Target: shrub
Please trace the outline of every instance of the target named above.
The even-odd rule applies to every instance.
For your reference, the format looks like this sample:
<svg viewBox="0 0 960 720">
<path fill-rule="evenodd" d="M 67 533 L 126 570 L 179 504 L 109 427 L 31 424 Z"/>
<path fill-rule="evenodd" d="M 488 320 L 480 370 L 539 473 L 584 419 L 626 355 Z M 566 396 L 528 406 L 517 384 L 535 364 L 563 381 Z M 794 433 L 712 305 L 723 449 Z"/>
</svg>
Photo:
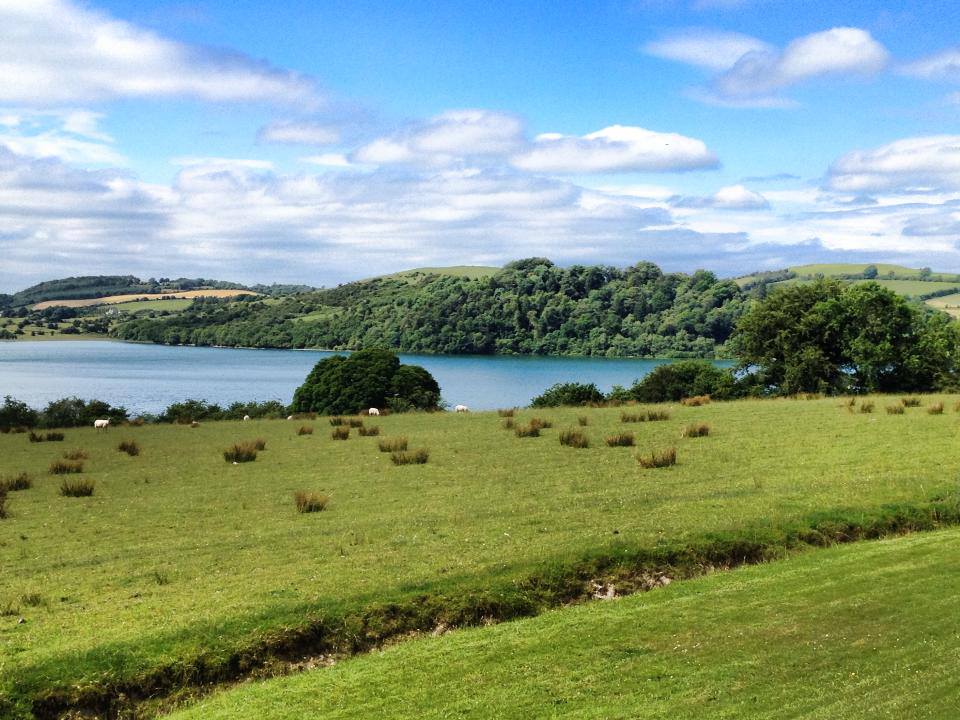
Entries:
<svg viewBox="0 0 960 720">
<path fill-rule="evenodd" d="M 514 427 L 514 431 L 517 437 L 523 438 L 528 437 L 540 437 L 540 426 L 539 426 L 532 423 L 528 425 L 518 425 Z"/>
<path fill-rule="evenodd" d="M 900 415 L 904 414 L 905 410 L 903 404 L 898 404 L 894 405 L 889 405 L 885 407 L 887 414 L 894 415 Z"/>
<path fill-rule="evenodd" d="M 535 426 L 540 429 L 547 429 L 552 428 L 552 422 L 538 417 L 534 417 L 529 421 L 530 426 Z"/>
<path fill-rule="evenodd" d="M 502 422 L 502 428 L 509 430 L 515 428 L 515 423 L 514 418 L 510 417 L 506 417 Z"/>
<path fill-rule="evenodd" d="M 871 401 L 865 401 L 860 405 L 859 412 L 866 414 L 872 413 L 874 410 L 874 403 Z"/>
<path fill-rule="evenodd" d="M 287 407 L 279 400 L 260 401 L 247 402 L 234 402 L 225 410 L 221 413 L 220 417 L 210 419 L 241 420 L 246 416 L 254 419 L 277 419 L 288 415 Z"/>
<path fill-rule="evenodd" d="M 301 490 L 296 492 L 294 496 L 297 512 L 302 513 L 308 513 L 319 512 L 325 510 L 329 502 L 329 496 L 318 493 L 305 491 Z"/>
<path fill-rule="evenodd" d="M 624 433 L 618 433 L 606 437 L 605 440 L 606 444 L 611 447 L 615 447 L 634 446 L 635 440 L 633 433 L 626 432 Z"/>
<path fill-rule="evenodd" d="M 589 448 L 589 441 L 586 435 L 580 431 L 571 429 L 567 430 L 561 431 L 559 435 L 559 441 L 561 445 L 577 448 Z"/>
<path fill-rule="evenodd" d="M 557 383 L 531 401 L 531 407 L 538 408 L 564 406 L 580 406 L 603 402 L 605 397 L 595 384 L 573 383 Z"/>
<path fill-rule="evenodd" d="M 676 448 L 670 448 L 660 451 L 653 451 L 648 455 L 638 455 L 636 459 L 642 468 L 658 468 L 671 466 L 676 464 Z"/>
<path fill-rule="evenodd" d="M 311 435 L 313 434 L 313 427 L 304 425 L 299 427 L 297 434 L 298 436 Z"/>
<path fill-rule="evenodd" d="M 130 456 L 139 456 L 141 449 L 138 443 L 134 440 L 123 440 L 118 446 L 118 451 L 127 453 Z"/>
<path fill-rule="evenodd" d="M 347 421 L 349 428 L 362 428 L 364 425 L 364 421 L 359 418 L 349 418 Z"/>
<path fill-rule="evenodd" d="M 219 405 L 201 400 L 189 399 L 182 402 L 174 403 L 169 406 L 157 417 L 160 422 L 170 422 L 180 424 L 188 424 L 202 420 L 217 420 L 224 419 L 225 412 Z"/>
<path fill-rule="evenodd" d="M 258 453 L 256 446 L 251 442 L 238 442 L 226 449 L 223 454 L 225 461 L 233 463 L 241 463 L 255 461 Z"/>
<path fill-rule="evenodd" d="M 941 401 L 930 405 L 927 409 L 928 414 L 934 415 L 938 415 L 943 413 L 944 409 L 944 405 Z"/>
<path fill-rule="evenodd" d="M 329 422 L 331 426 L 337 427 L 342 426 L 346 424 L 346 419 L 342 417 L 338 416 L 334 416 L 329 418 Z"/>
<path fill-rule="evenodd" d="M 0 488 L 0 519 L 4 519 L 8 517 L 9 513 L 7 506 L 8 499 L 7 492 L 5 488 Z"/>
<path fill-rule="evenodd" d="M 407 450 L 408 444 L 408 439 L 404 436 L 400 436 L 393 438 L 384 438 L 378 441 L 378 447 L 381 452 L 394 452 Z"/>
<path fill-rule="evenodd" d="M 68 474 L 83 473 L 84 465 L 82 461 L 58 460 L 51 463 L 49 467 L 49 472 L 52 474 Z"/>
<path fill-rule="evenodd" d="M 14 399 L 10 396 L 5 396 L 3 404 L 0 407 L 0 429 L 9 430 L 16 427 L 35 427 L 39 421 L 39 413 L 24 403 Z"/>
<path fill-rule="evenodd" d="M 710 395 L 700 395 L 691 397 L 683 398 L 680 401 L 681 405 L 692 407 L 699 407 L 710 403 L 711 399 Z"/>
<path fill-rule="evenodd" d="M 70 460 L 84 460 L 90 458 L 87 452 L 81 448 L 77 448 L 63 453 L 63 458 Z"/>
<path fill-rule="evenodd" d="M 587 416 L 578 416 L 578 418 L 577 418 L 579 426 L 583 427 L 587 426 L 589 421 Z"/>
<path fill-rule="evenodd" d="M 32 479 L 29 474 L 25 472 L 21 472 L 16 476 L 5 478 L 0 481 L 0 492 L 5 493 L 29 489 L 32 487 Z"/>
<path fill-rule="evenodd" d="M 378 436 L 380 432 L 380 426 L 375 426 L 365 427 L 361 425 L 358 430 L 359 435 L 366 437 L 374 436 Z"/>
<path fill-rule="evenodd" d="M 691 438 L 704 437 L 709 435 L 710 431 L 710 426 L 706 423 L 691 423 L 681 430 L 681 437 Z"/>
<path fill-rule="evenodd" d="M 345 440 L 349 439 L 350 434 L 350 430 L 349 426 L 340 426 L 334 428 L 331 432 L 331 438 L 334 440 Z"/>
<path fill-rule="evenodd" d="M 262 438 L 257 438 L 252 441 L 254 448 L 258 451 L 264 451 L 266 448 L 266 440 Z"/>
<path fill-rule="evenodd" d="M 674 402 L 686 398 L 708 395 L 715 399 L 731 399 L 744 394 L 738 388 L 731 370 L 719 368 L 705 360 L 685 360 L 677 362 L 660 365 L 630 388 L 626 393 L 633 399 L 643 403 Z"/>
<path fill-rule="evenodd" d="M 52 401 L 41 412 L 39 422 L 42 427 L 51 428 L 58 428 L 91 426 L 96 419 L 102 418 L 109 419 L 113 425 L 118 425 L 128 420 L 128 411 L 122 407 L 114 407 L 105 402 L 97 400 L 85 401 L 76 397 L 71 397 Z"/>
<path fill-rule="evenodd" d="M 65 479 L 61 483 L 59 490 L 61 495 L 67 497 L 88 497 L 94 494 L 95 485 L 94 481 L 88 478 Z"/>
<path fill-rule="evenodd" d="M 905 397 L 901 399 L 901 401 L 904 407 L 919 407 L 921 404 L 921 399 L 914 397 Z"/>
<path fill-rule="evenodd" d="M 515 413 L 515 409 L 511 408 L 509 409 L 501 409 L 497 410 L 499 417 L 510 418 L 514 417 Z"/>
<path fill-rule="evenodd" d="M 429 450 L 421 448 L 413 451 L 399 451 L 391 453 L 391 460 L 394 465 L 419 464 L 424 464 L 428 462 L 429 458 Z"/>
</svg>

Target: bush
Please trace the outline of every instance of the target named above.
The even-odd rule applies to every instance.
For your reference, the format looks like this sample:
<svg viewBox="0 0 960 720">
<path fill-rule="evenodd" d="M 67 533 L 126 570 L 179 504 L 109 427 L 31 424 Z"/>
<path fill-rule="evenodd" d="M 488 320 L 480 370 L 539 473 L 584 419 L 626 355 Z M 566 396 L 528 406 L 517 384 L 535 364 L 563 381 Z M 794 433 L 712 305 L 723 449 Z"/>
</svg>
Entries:
<svg viewBox="0 0 960 720">
<path fill-rule="evenodd" d="M 50 474 L 70 474 L 83 473 L 84 465 L 82 461 L 58 460 L 51 463 L 49 467 Z"/>
<path fill-rule="evenodd" d="M 378 436 L 380 432 L 380 426 L 375 426 L 365 427 L 361 425 L 358 430 L 359 435 L 366 437 L 374 436 Z"/>
<path fill-rule="evenodd" d="M 618 433 L 606 437 L 605 441 L 608 446 L 613 447 L 634 446 L 635 440 L 633 433 L 626 432 L 628 433 Z"/>
<path fill-rule="evenodd" d="M 419 366 L 401 365 L 394 351 L 378 349 L 364 349 L 347 356 L 338 355 L 323 359 L 316 364 L 304 382 L 294 393 L 293 410 L 301 412 L 314 411 L 326 414 L 355 414 L 372 407 L 389 407 L 395 411 L 404 409 L 437 410 L 441 396 L 439 386 L 429 372 Z"/>
<path fill-rule="evenodd" d="M 626 392 L 634 400 L 645 403 L 674 402 L 698 396 L 710 396 L 715 399 L 732 399 L 744 394 L 735 381 L 733 374 L 730 370 L 719 368 L 705 360 L 685 360 L 658 366 Z"/>
<path fill-rule="evenodd" d="M 502 420 L 502 428 L 509 430 L 515 428 L 515 422 L 513 417 L 508 417 Z"/>
<path fill-rule="evenodd" d="M 393 438 L 386 438 L 379 440 L 378 445 L 380 452 L 393 452 L 406 450 L 408 446 L 408 439 L 404 436 L 400 436 Z"/>
<path fill-rule="evenodd" d="M 25 403 L 16 400 L 9 396 L 5 396 L 3 404 L 0 407 L 0 430 L 9 430 L 16 427 L 36 427 L 39 422 L 39 413 L 31 408 Z"/>
<path fill-rule="evenodd" d="M 223 455 L 226 462 L 237 463 L 251 462 L 256 460 L 258 452 L 256 446 L 251 442 L 240 442 L 235 443 L 224 451 Z"/>
<path fill-rule="evenodd" d="M 340 426 L 334 428 L 331 432 L 331 438 L 334 440 L 345 440 L 349 439 L 350 434 L 350 430 L 349 426 Z"/>
<path fill-rule="evenodd" d="M 218 405 L 201 400 L 189 399 L 182 402 L 174 403 L 167 407 L 158 417 L 159 422 L 168 422 L 180 424 L 189 424 L 203 420 L 219 420 L 224 419 L 224 409 Z"/>
<path fill-rule="evenodd" d="M 930 405 L 927 409 L 928 414 L 935 415 L 943 414 L 944 408 L 944 404 L 941 402 L 937 402 Z"/>
<path fill-rule="evenodd" d="M 499 417 L 510 418 L 514 417 L 515 413 L 515 409 L 511 408 L 509 409 L 501 409 L 497 410 Z"/>
<path fill-rule="evenodd" d="M 588 417 L 586 416 L 578 416 L 577 420 L 579 425 L 579 426 L 584 427 L 588 425 Z"/>
<path fill-rule="evenodd" d="M 64 452 L 63 455 L 64 458 L 70 460 L 84 460 L 89 458 L 88 452 L 81 448 L 77 448 L 72 450 Z"/>
<path fill-rule="evenodd" d="M 67 497 L 88 497 L 94 495 L 95 484 L 93 480 L 86 478 L 77 478 L 75 479 L 64 479 L 61 483 L 59 490 L 61 495 Z"/>
<path fill-rule="evenodd" d="M 531 407 L 537 408 L 567 406 L 580 406 L 603 402 L 605 398 L 595 384 L 573 383 L 557 383 L 531 401 Z"/>
<path fill-rule="evenodd" d="M 123 440 L 118 446 L 118 451 L 127 453 L 130 456 L 139 456 L 141 449 L 138 443 L 134 440 Z"/>
<path fill-rule="evenodd" d="M 329 497 L 326 495 L 301 490 L 296 492 L 294 496 L 297 512 L 302 513 L 308 513 L 319 512 L 325 510 L 329 502 Z"/>
<path fill-rule="evenodd" d="M 97 400 L 85 401 L 76 397 L 71 397 L 52 401 L 44 408 L 40 415 L 40 426 L 47 428 L 62 428 L 92 426 L 96 419 L 109 419 L 111 424 L 118 425 L 128 420 L 128 411 L 122 407 L 114 407 L 105 402 Z"/>
<path fill-rule="evenodd" d="M 871 401 L 865 401 L 860 405 L 859 412 L 861 413 L 868 414 L 874 412 L 874 403 Z"/>
<path fill-rule="evenodd" d="M 921 404 L 921 399 L 914 397 L 905 397 L 900 400 L 904 407 L 919 407 Z"/>
<path fill-rule="evenodd" d="M 577 448 L 589 448 L 589 441 L 586 435 L 580 431 L 571 429 L 567 430 L 561 431 L 559 435 L 559 441 L 561 445 Z"/>
<path fill-rule="evenodd" d="M 15 476 L 4 478 L 0 482 L 0 493 L 5 494 L 11 492 L 29 489 L 32 487 L 32 479 L 29 474 L 24 471 Z"/>
<path fill-rule="evenodd" d="M 902 404 L 898 404 L 894 405 L 889 405 L 885 407 L 887 414 L 894 415 L 900 415 L 904 414 L 905 410 Z"/>
<path fill-rule="evenodd" d="M 314 431 L 312 426 L 303 425 L 298 428 L 297 435 L 299 436 L 312 435 Z"/>
<path fill-rule="evenodd" d="M 710 426 L 706 423 L 691 423 L 681 430 L 681 437 L 690 438 L 695 438 L 708 436 L 710 432 Z"/>
<path fill-rule="evenodd" d="M 671 466 L 676 464 L 676 448 L 669 448 L 664 450 L 651 452 L 649 455 L 638 455 L 636 458 L 641 467 L 646 468 L 658 468 Z"/>
<path fill-rule="evenodd" d="M 539 426 L 532 423 L 528 425 L 518 425 L 514 427 L 514 431 L 517 437 L 521 438 L 530 437 L 540 437 L 540 426 Z"/>
<path fill-rule="evenodd" d="M 391 460 L 394 465 L 419 464 L 424 464 L 428 462 L 429 458 L 429 450 L 421 448 L 413 451 L 399 451 L 391 453 Z"/>
<path fill-rule="evenodd" d="M 699 407 L 710 403 L 711 399 L 710 395 L 701 395 L 681 399 L 680 401 L 681 405 L 692 407 Z"/>
<path fill-rule="evenodd" d="M 278 419 L 288 416 L 288 409 L 279 399 L 260 402 L 255 401 L 249 402 L 233 402 L 226 410 L 222 411 L 220 417 L 209 419 L 241 420 L 246 416 L 255 419 Z"/>
</svg>

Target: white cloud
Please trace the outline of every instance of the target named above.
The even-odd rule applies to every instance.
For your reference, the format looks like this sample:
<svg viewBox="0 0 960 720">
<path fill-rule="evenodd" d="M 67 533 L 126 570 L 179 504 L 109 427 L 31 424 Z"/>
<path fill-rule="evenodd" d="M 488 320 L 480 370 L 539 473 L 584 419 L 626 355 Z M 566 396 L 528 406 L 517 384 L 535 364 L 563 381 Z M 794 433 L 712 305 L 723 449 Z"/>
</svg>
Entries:
<svg viewBox="0 0 960 720">
<path fill-rule="evenodd" d="M 300 158 L 300 161 L 316 165 L 332 167 L 351 167 L 352 165 L 349 160 L 344 154 L 338 153 L 328 153 L 324 154 Z"/>
<path fill-rule="evenodd" d="M 544 134 L 537 136 L 529 149 L 513 157 L 511 161 L 515 167 L 532 172 L 561 173 L 591 173 L 645 171 L 677 171 L 717 167 L 718 161 L 714 153 L 700 140 L 673 133 L 663 133 L 632 126 L 615 125 L 583 136 L 572 136 L 556 134 Z"/>
<path fill-rule="evenodd" d="M 262 142 L 322 146 L 335 144 L 340 141 L 340 133 L 338 129 L 325 124 L 306 122 L 276 122 L 263 127 L 257 136 Z"/>
<path fill-rule="evenodd" d="M 960 47 L 949 49 L 904 65 L 899 70 L 904 74 L 928 80 L 954 82 L 960 82 Z"/>
<path fill-rule="evenodd" d="M 726 210 L 762 210 L 770 207 L 768 200 L 761 194 L 750 190 L 741 184 L 721 188 L 711 196 L 693 196 L 679 197 L 673 200 L 672 204 L 677 207 L 686 208 L 712 208 Z"/>
<path fill-rule="evenodd" d="M 177 42 L 68 0 L 0 1 L 0 102 L 14 103 L 32 107 L 120 97 L 157 97 L 188 96 L 214 101 L 250 101 L 303 102 L 315 99 L 314 83 L 308 78 L 235 53 L 213 50 Z"/>
<path fill-rule="evenodd" d="M 646 53 L 658 57 L 718 71 L 726 70 L 731 67 L 742 57 L 749 52 L 773 52 L 773 47 L 758 39 L 738 33 L 696 29 L 691 29 L 681 33 L 648 43 L 642 48 Z"/>
<path fill-rule="evenodd" d="M 903 139 L 869 150 L 858 150 L 845 154 L 833 163 L 829 171 L 829 186 L 836 190 L 852 192 L 868 192 L 893 190 L 910 191 L 960 188 L 960 135 L 939 135 Z"/>
<path fill-rule="evenodd" d="M 110 135 L 100 130 L 98 126 L 102 114 L 81 110 L 61 111 L 23 111 L 19 114 L 5 116 L 6 120 L 0 122 L 0 145 L 17 154 L 35 158 L 56 158 L 71 162 L 101 165 L 114 165 L 125 164 L 126 160 L 113 146 L 114 140 Z"/>
<path fill-rule="evenodd" d="M 520 148 L 523 142 L 523 123 L 516 115 L 479 109 L 447 111 L 422 123 L 413 124 L 390 136 L 379 138 L 358 149 L 352 158 L 358 162 L 378 165 L 405 164 L 444 165 L 461 158 L 502 156 Z"/>
</svg>

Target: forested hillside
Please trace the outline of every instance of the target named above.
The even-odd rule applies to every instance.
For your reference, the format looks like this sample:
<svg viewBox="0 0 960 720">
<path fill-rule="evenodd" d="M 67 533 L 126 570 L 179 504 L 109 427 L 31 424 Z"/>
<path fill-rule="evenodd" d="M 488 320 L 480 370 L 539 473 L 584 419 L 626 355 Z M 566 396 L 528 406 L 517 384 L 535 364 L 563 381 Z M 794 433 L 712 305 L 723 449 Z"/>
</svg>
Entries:
<svg viewBox="0 0 960 720">
<path fill-rule="evenodd" d="M 722 281 L 710 272 L 666 273 L 646 261 L 625 269 L 598 266 L 561 268 L 542 258 L 516 261 L 488 277 L 463 277 L 434 274 L 376 279 L 278 299 L 197 299 L 187 311 L 170 317 L 142 318 L 119 324 L 113 333 L 126 340 L 173 344 L 346 349 L 380 346 L 411 352 L 444 353 L 497 353 L 628 356 L 714 356 L 730 335 L 747 298 L 734 281 Z"/>
<path fill-rule="evenodd" d="M 42 282 L 9 296 L 7 304 L 13 307 L 25 306 L 49 300 L 86 299 L 138 293 L 148 294 L 166 291 L 183 291 L 201 288 L 212 289 L 245 289 L 242 284 L 199 278 L 183 278 L 173 279 L 165 278 L 144 280 L 132 275 L 125 276 L 87 276 L 73 277 Z"/>
</svg>

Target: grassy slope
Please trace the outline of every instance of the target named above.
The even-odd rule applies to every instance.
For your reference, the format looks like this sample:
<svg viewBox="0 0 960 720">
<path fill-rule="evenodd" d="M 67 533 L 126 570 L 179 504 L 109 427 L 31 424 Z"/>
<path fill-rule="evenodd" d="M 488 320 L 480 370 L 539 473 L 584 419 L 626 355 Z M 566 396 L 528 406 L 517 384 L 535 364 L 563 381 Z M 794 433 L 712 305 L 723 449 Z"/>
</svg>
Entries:
<svg viewBox="0 0 960 720">
<path fill-rule="evenodd" d="M 414 279 L 418 276 L 429 275 L 435 275 L 461 277 L 466 277 L 472 279 L 490 277 L 499 272 L 502 268 L 489 266 L 449 266 L 445 267 L 429 267 L 417 268 L 385 275 L 379 277 L 386 278 L 407 278 Z"/>
<path fill-rule="evenodd" d="M 98 435 L 91 429 L 68 430 L 65 443 L 30 444 L 24 435 L 0 435 L 0 475 L 27 470 L 36 476 L 35 488 L 11 495 L 11 518 L 0 522 L 0 605 L 18 605 L 26 623 L 17 625 L 17 615 L 0 618 L 0 693 L 132 673 L 206 652 L 228 651 L 253 634 L 302 621 L 306 612 L 411 592 L 429 582 L 453 588 L 461 579 L 526 576 L 546 558 L 569 559 L 617 542 L 647 544 L 802 517 L 817 510 L 920 499 L 952 485 L 960 472 L 955 415 L 932 416 L 917 408 L 902 416 L 848 414 L 835 400 L 809 401 L 784 400 L 676 408 L 671 421 L 632 425 L 642 450 L 677 444 L 681 464 L 666 470 L 640 471 L 629 448 L 606 448 L 601 438 L 622 427 L 617 409 L 542 411 L 557 424 L 539 439 L 519 439 L 501 429 L 496 414 L 390 416 L 378 420 L 386 434 L 408 434 L 412 447 L 427 446 L 433 451 L 428 466 L 393 467 L 371 437 L 332 442 L 322 419 L 314 436 L 296 437 L 297 422 L 273 421 L 116 429 Z M 88 450 L 87 475 L 98 483 L 95 497 L 86 499 L 61 498 L 45 467 L 66 449 L 80 446 Z M 254 464 L 235 466 L 224 463 L 219 451 L 233 440 L 266 437 L 269 447 Z M 328 512 L 303 517 L 293 512 L 292 493 L 299 488 L 328 492 L 334 499 Z M 557 430 L 575 424 L 577 414 L 588 414 L 594 447 L 582 451 L 559 446 Z M 709 420 L 715 431 L 709 438 L 679 440 L 680 427 L 693 420 Z M 136 459 L 115 451 L 117 441 L 135 437 L 145 449 Z M 43 602 L 34 608 L 21 600 L 35 592 Z"/>
<path fill-rule="evenodd" d="M 960 293 L 928 299 L 925 304 L 943 311 L 956 318 L 960 318 Z"/>
<path fill-rule="evenodd" d="M 960 587 L 960 531 L 952 530 L 818 551 L 784 561 L 674 584 L 651 593 L 551 612 L 533 619 L 413 641 L 327 668 L 222 693 L 169 720 L 299 720 L 349 718 L 557 718 L 802 718 L 950 718 L 960 700 L 955 674 L 960 653 L 960 615 L 954 610 Z"/>
</svg>

